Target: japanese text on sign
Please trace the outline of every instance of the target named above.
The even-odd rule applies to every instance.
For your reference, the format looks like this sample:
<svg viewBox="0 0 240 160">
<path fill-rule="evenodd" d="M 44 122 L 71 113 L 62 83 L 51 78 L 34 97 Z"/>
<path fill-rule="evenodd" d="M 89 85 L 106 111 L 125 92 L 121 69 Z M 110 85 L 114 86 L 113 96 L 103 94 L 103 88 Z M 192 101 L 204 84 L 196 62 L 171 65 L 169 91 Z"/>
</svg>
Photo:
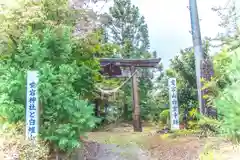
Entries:
<svg viewBox="0 0 240 160">
<path fill-rule="evenodd" d="M 174 130 L 179 129 L 179 117 L 178 104 L 177 93 L 176 78 L 170 78 L 168 81 L 169 93 L 170 113 L 171 129 Z"/>
<path fill-rule="evenodd" d="M 39 110 L 38 105 L 38 94 L 37 90 L 38 76 L 37 71 L 28 71 L 27 74 L 27 92 L 26 111 L 26 138 L 29 139 L 34 140 L 37 136 L 39 128 L 38 125 L 38 115 Z"/>
</svg>

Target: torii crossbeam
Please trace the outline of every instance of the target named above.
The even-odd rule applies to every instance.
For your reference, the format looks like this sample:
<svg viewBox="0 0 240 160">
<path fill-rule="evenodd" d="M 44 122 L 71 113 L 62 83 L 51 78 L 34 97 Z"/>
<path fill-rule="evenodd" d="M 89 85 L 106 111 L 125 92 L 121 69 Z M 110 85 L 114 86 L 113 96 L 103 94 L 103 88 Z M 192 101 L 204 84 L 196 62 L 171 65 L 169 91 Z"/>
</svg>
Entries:
<svg viewBox="0 0 240 160">
<path fill-rule="evenodd" d="M 132 81 L 132 89 L 133 107 L 133 127 L 135 132 L 142 132 L 142 126 L 141 121 L 139 101 L 138 90 L 138 83 L 136 74 L 133 73 L 135 73 L 136 67 L 147 68 L 156 68 L 160 62 L 161 60 L 160 58 L 148 59 L 128 59 L 110 58 L 104 58 L 100 59 L 100 64 L 102 68 L 102 69 L 101 73 L 109 76 L 110 77 L 116 77 L 122 75 L 122 72 L 120 67 L 129 67 L 132 75 L 133 74 Z"/>
</svg>

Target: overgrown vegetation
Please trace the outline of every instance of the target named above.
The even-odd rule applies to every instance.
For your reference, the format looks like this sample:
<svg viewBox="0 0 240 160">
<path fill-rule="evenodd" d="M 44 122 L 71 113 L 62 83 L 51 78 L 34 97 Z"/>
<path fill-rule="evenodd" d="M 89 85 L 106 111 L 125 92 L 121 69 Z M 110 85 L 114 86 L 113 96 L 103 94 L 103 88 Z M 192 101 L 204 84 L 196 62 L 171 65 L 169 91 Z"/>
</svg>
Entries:
<svg viewBox="0 0 240 160">
<path fill-rule="evenodd" d="M 39 73 L 39 85 L 38 87 L 41 111 L 40 116 L 40 137 L 51 146 L 51 149 L 55 148 L 62 151 L 71 152 L 81 144 L 79 137 L 93 128 L 98 119 L 94 115 L 93 105 L 87 99 L 94 96 L 95 89 L 94 85 L 99 79 L 99 64 L 96 58 L 104 54 L 108 54 L 113 47 L 110 45 L 101 43 L 101 37 L 98 31 L 89 35 L 87 34 L 82 38 L 73 36 L 76 20 L 75 16 L 81 16 L 80 11 L 71 10 L 68 5 L 68 1 L 63 0 L 56 4 L 54 1 L 43 1 L 35 2 L 27 1 L 18 1 L 11 6 L 6 4 L 2 6 L 4 13 L 0 15 L 4 23 L 1 27 L 1 36 L 5 37 L 1 40 L 0 85 L 0 103 L 1 117 L 4 121 L 2 122 L 12 124 L 23 123 L 25 119 L 25 109 L 26 93 L 25 95 L 26 73 L 29 70 L 37 70 Z M 95 55 L 99 51 L 100 55 Z"/>
<path fill-rule="evenodd" d="M 3 144 L 5 149 L 10 148 L 7 152 L 12 149 L 23 159 L 28 159 L 24 156 L 36 153 L 40 155 L 34 155 L 36 159 L 47 159 L 50 151 L 56 150 L 70 153 L 81 146 L 80 136 L 84 136 L 86 132 L 91 131 L 101 120 L 94 115 L 94 106 L 93 101 L 97 99 L 101 101 L 101 111 L 103 107 L 104 101 L 96 88 L 96 83 L 113 88 L 120 85 L 125 80 L 115 79 L 105 79 L 99 74 L 100 66 L 97 58 L 106 57 L 139 58 L 150 58 L 156 56 L 156 51 L 151 52 L 147 25 L 143 16 L 140 15 L 139 8 L 132 4 L 130 0 L 115 0 L 109 14 L 105 15 L 105 21 L 98 22 L 99 16 L 91 10 L 78 9 L 74 6 L 69 7 L 68 0 L 61 0 L 57 2 L 52 0 L 33 1 L 29 0 L 10 1 L 0 5 L 0 19 L 2 23 L 0 27 L 0 111 L 1 125 L 8 126 L 2 134 L 3 138 L 7 139 Z M 240 63 L 239 22 L 236 9 L 233 5 L 227 14 L 223 14 L 220 9 L 216 9 L 221 15 L 224 20 L 222 26 L 232 31 L 228 34 L 215 38 L 221 42 L 220 51 L 215 55 L 210 54 L 213 40 L 204 40 L 204 48 L 205 58 L 212 60 L 214 71 L 214 75 L 210 81 L 204 81 L 204 89 L 209 90 L 205 96 L 208 106 L 217 110 L 217 120 L 209 117 L 200 116 L 197 109 L 198 105 L 196 87 L 194 55 L 192 47 L 181 50 L 179 55 L 173 58 L 168 69 L 164 72 L 161 63 L 158 69 L 160 74 L 155 82 L 149 77 L 154 70 L 146 69 L 138 70 L 146 77 L 139 80 L 141 116 L 144 120 L 151 121 L 165 127 L 170 125 L 168 85 L 168 78 L 176 77 L 180 112 L 180 125 L 186 125 L 189 130 L 174 133 L 176 135 L 192 133 L 201 129 L 206 137 L 210 133 L 221 134 L 239 143 L 240 137 L 239 126 L 240 74 Z M 28 141 L 24 140 L 23 134 L 25 117 L 26 89 L 26 74 L 27 70 L 37 70 L 39 74 L 39 97 L 41 110 L 40 115 L 40 146 L 34 147 Z M 131 86 L 129 82 L 116 92 L 120 93 L 112 100 L 108 100 L 108 110 L 105 117 L 109 124 L 121 120 L 132 120 L 132 107 Z"/>
<path fill-rule="evenodd" d="M 96 83 L 102 83 L 103 81 L 99 73 L 100 68 L 99 63 L 97 58 L 115 56 L 116 51 L 120 53 L 135 53 L 129 56 L 133 58 L 137 55 L 138 58 L 150 57 L 147 26 L 145 23 L 144 18 L 139 16 L 139 11 L 137 7 L 132 5 L 129 0 L 127 4 L 122 0 L 122 4 L 134 9 L 132 13 L 136 19 L 128 21 L 133 24 L 132 29 L 136 29 L 140 32 L 136 35 L 127 35 L 121 40 L 121 44 L 116 41 L 106 41 L 106 37 L 104 29 L 114 24 L 112 20 L 107 22 L 102 28 L 96 28 L 95 21 L 92 26 L 88 18 L 89 10 L 70 8 L 67 0 L 62 0 L 57 3 L 54 0 L 44 1 L 19 0 L 15 2 L 10 1 L 1 5 L 1 13 L 0 18 L 3 23 L 0 27 L 0 52 L 1 58 L 0 67 L 0 114 L 3 124 L 7 123 L 12 125 L 20 123 L 24 123 L 25 117 L 26 87 L 26 72 L 29 70 L 37 70 L 39 73 L 39 85 L 38 87 L 41 112 L 40 115 L 40 138 L 49 145 L 50 150 L 58 150 L 70 153 L 76 148 L 80 147 L 81 142 L 79 137 L 94 128 L 99 119 L 94 116 L 94 113 L 92 101 L 99 98 L 95 87 Z M 148 97 L 146 96 L 151 83 L 150 79 L 141 82 L 142 94 L 141 96 L 143 101 L 141 106 L 146 107 Z M 125 19 L 124 16 L 129 16 L 127 12 L 119 17 L 115 15 L 112 7 L 112 15 L 116 19 Z M 88 30 L 77 27 L 82 23 L 87 26 Z M 127 96 L 126 103 L 130 103 L 130 91 Z M 107 117 L 112 117 L 116 118 L 116 114 L 112 112 Z M 127 117 L 132 117 L 131 112 L 127 111 Z M 113 80 L 112 83 L 119 84 L 119 80 Z M 109 84 L 112 80 L 103 80 Z M 140 42 L 129 43 L 136 40 Z M 114 103 L 115 106 L 121 103 Z M 80 30 L 80 35 L 76 33 Z M 115 10 L 119 9 L 116 5 Z"/>
<path fill-rule="evenodd" d="M 203 135 L 222 134 L 232 139 L 239 140 L 238 127 L 238 103 L 239 99 L 238 95 L 239 91 L 238 92 L 239 58 L 240 51 L 239 44 L 239 14 L 234 3 L 235 2 L 229 4 L 229 9 L 215 8 L 213 9 L 221 16 L 222 20 L 220 26 L 226 29 L 226 34 L 223 34 L 219 37 L 205 41 L 205 56 L 212 61 L 214 73 L 210 81 L 204 80 L 203 79 L 204 85 L 203 89 L 207 90 L 207 94 L 203 95 L 207 102 L 207 106 L 212 108 L 213 111 L 216 110 L 215 120 L 211 117 L 200 116 L 197 111 L 197 101 L 195 75 L 195 67 L 193 50 L 189 48 L 182 50 L 178 56 L 174 57 L 171 61 L 170 68 L 157 79 L 158 89 L 157 96 L 158 102 L 161 105 L 168 102 L 168 98 L 167 81 L 168 77 L 176 77 L 178 81 L 178 95 L 180 111 L 180 117 L 181 117 L 186 109 L 188 110 L 187 121 L 188 119 L 188 129 L 201 129 Z M 220 52 L 210 56 L 210 52 L 209 48 L 216 47 L 211 44 L 217 40 L 220 44 Z M 165 116 L 169 109 L 162 109 L 158 120 L 162 123 L 166 124 L 169 117 Z M 184 122 L 180 118 L 180 123 Z"/>
</svg>

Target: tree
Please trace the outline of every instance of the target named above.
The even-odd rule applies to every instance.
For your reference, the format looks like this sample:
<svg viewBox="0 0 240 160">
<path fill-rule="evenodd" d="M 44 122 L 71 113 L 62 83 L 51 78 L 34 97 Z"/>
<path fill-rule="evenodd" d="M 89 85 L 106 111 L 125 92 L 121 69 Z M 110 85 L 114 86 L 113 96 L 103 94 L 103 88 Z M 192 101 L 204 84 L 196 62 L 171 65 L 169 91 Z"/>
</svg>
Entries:
<svg viewBox="0 0 240 160">
<path fill-rule="evenodd" d="M 193 101 L 197 101 L 197 88 L 196 84 L 195 67 L 195 61 L 193 49 L 194 48 L 190 47 L 180 51 L 180 55 L 179 55 L 175 57 L 171 60 L 170 69 L 167 73 L 173 73 L 173 75 L 168 75 L 169 77 L 174 76 L 177 78 L 178 84 L 179 100 L 179 104 L 181 105 L 185 104 L 186 105 L 191 102 Z M 205 59 L 209 57 L 209 43 L 207 42 L 203 42 L 204 50 L 204 57 Z"/>
<path fill-rule="evenodd" d="M 240 53 L 238 49 L 236 52 L 231 54 L 230 61 L 226 68 L 226 66 L 224 66 L 226 70 L 225 74 L 223 74 L 223 78 L 228 77 L 228 80 L 224 88 L 220 88 L 218 93 L 213 99 L 213 105 L 218 109 L 218 113 L 220 124 L 221 133 L 235 141 L 239 142 L 240 137 L 239 132 L 239 122 L 238 124 L 240 111 L 239 108 L 239 101 L 240 97 L 239 90 L 239 83 L 238 79 L 240 78 L 239 75 L 240 75 L 239 70 L 240 66 L 239 63 L 240 57 L 239 59 Z"/>
<path fill-rule="evenodd" d="M 169 69 L 166 70 L 166 71 L 159 75 L 158 79 L 156 81 L 156 88 L 157 88 L 155 92 L 155 101 L 161 106 L 161 110 L 165 110 L 167 105 L 169 108 L 169 100 L 168 79 L 174 76 L 177 80 L 178 104 L 179 104 L 180 112 L 180 118 L 182 114 L 184 109 L 189 109 L 196 108 L 197 106 L 197 89 L 195 71 L 195 61 L 194 52 L 192 47 L 190 47 L 182 50 L 180 50 L 180 53 L 172 59 L 170 60 L 170 64 Z M 210 58 L 209 53 L 209 44 L 206 40 L 203 43 L 204 55 L 204 59 Z M 159 117 L 159 112 L 158 115 Z"/>
<path fill-rule="evenodd" d="M 95 88 L 94 85 L 99 79 L 99 72 L 100 66 L 96 57 L 100 57 L 106 55 L 111 54 L 114 47 L 109 44 L 102 44 L 100 32 L 88 34 L 83 38 L 74 36 L 73 33 L 75 26 L 75 11 L 71 10 L 68 5 L 67 0 L 61 0 L 57 5 L 52 1 L 46 1 L 34 2 L 30 0 L 28 1 L 18 1 L 19 5 L 13 8 L 8 6 L 3 6 L 3 13 L 1 17 L 4 21 L 0 28 L 0 35 L 4 37 L 0 44 L 1 54 L 4 49 L 4 57 L 1 57 L 0 66 L 0 109 L 1 111 L 0 116 L 4 118 L 8 123 L 13 123 L 24 122 L 26 94 L 25 95 L 26 73 L 29 70 L 38 70 L 40 79 L 38 88 L 42 110 L 40 114 L 40 135 L 42 139 L 48 142 L 58 149 L 71 152 L 81 144 L 79 137 L 94 127 L 97 120 L 93 115 L 93 105 L 87 99 L 94 99 Z"/>
<path fill-rule="evenodd" d="M 240 36 L 239 23 L 239 12 L 236 7 L 236 2 L 234 1 L 229 1 L 224 8 L 222 7 L 217 7 L 213 8 L 213 12 L 214 11 L 218 14 L 221 19 L 219 26 L 224 29 L 223 33 L 219 34 L 216 38 L 211 39 L 211 43 L 214 42 L 220 42 L 219 45 L 213 45 L 213 47 L 220 47 L 220 51 L 215 55 L 211 58 L 213 59 L 214 75 L 211 81 L 205 84 L 204 88 L 208 88 L 208 92 L 207 96 L 209 100 L 209 105 L 214 106 L 213 102 L 218 95 L 231 83 L 229 76 L 228 69 L 230 65 L 232 62 L 232 53 L 238 50 L 240 46 L 239 40 Z"/>
<path fill-rule="evenodd" d="M 148 51 L 149 47 L 149 41 L 148 28 L 146 23 L 144 17 L 140 15 L 139 8 L 134 5 L 132 5 L 130 0 L 114 0 L 113 8 L 112 6 L 110 9 L 109 17 L 109 21 L 106 25 L 106 31 L 108 35 L 108 40 L 119 45 L 123 48 L 122 55 L 125 58 L 144 58 L 144 56 L 143 52 L 144 52 Z"/>
<path fill-rule="evenodd" d="M 192 49 L 190 48 L 188 48 L 180 51 L 180 55 L 173 58 L 170 65 L 171 70 L 173 70 L 174 74 L 174 75 L 177 79 L 178 88 L 179 104 L 180 106 L 184 104 L 188 104 L 191 101 L 195 101 L 197 100 L 197 96 L 196 89 L 197 89 L 196 85 L 195 66 L 195 62 L 194 53 Z"/>
<path fill-rule="evenodd" d="M 214 41 L 212 42 L 218 41 L 216 42 L 220 42 L 219 45 L 215 45 L 214 47 L 223 47 L 223 46 L 230 51 L 239 48 L 240 44 L 239 45 L 240 35 L 239 20 L 240 14 L 237 8 L 237 5 L 235 1 L 234 0 L 232 1 L 228 1 L 228 2 L 225 7 L 217 7 L 213 8 L 213 11 L 215 11 L 221 19 L 219 26 L 224 29 L 224 32 L 220 34 L 216 37 L 210 40 Z"/>
<path fill-rule="evenodd" d="M 119 52 L 122 58 L 148 58 L 153 57 L 149 50 L 150 44 L 149 42 L 148 27 L 143 16 L 141 16 L 138 7 L 132 4 L 130 0 L 114 0 L 114 4 L 109 11 L 109 20 L 105 27 L 105 31 L 108 41 L 112 43 L 117 44 L 121 47 Z M 151 79 L 148 77 L 143 79 L 141 78 L 139 83 L 139 87 L 140 95 L 139 93 L 140 101 L 140 106 L 143 112 L 141 115 L 145 118 L 149 116 L 146 115 L 149 113 L 149 105 L 151 105 L 149 99 L 149 94 L 148 92 L 152 89 L 153 85 Z M 132 105 L 131 88 L 129 82 L 123 87 L 124 93 L 124 112 L 125 118 L 128 118 L 130 113 L 132 112 L 132 107 L 127 107 Z M 151 71 L 148 69 L 139 69 L 138 71 L 145 75 L 150 75 Z"/>
</svg>

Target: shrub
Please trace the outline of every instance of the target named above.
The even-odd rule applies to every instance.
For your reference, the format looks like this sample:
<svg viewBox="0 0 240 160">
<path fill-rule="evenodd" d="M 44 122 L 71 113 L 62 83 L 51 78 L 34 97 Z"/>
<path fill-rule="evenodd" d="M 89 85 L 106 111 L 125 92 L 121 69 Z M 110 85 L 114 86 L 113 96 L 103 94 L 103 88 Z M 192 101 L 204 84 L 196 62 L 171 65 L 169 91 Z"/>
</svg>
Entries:
<svg viewBox="0 0 240 160">
<path fill-rule="evenodd" d="M 83 135 L 84 133 L 94 127 L 96 120 L 93 114 L 93 106 L 83 99 L 86 91 L 91 92 L 91 88 L 93 84 L 92 76 L 94 71 L 82 63 L 80 64 L 76 61 L 71 60 L 73 55 L 74 41 L 71 37 L 71 30 L 66 27 L 54 29 L 50 27 L 44 30 L 41 38 L 30 31 L 27 32 L 21 36 L 18 46 L 18 50 L 14 58 L 10 58 L 5 62 L 7 63 L 1 62 L 2 66 L 0 69 L 0 116 L 5 118 L 10 123 L 24 122 L 24 109 L 25 111 L 26 90 L 25 86 L 26 80 L 26 71 L 30 69 L 39 70 L 39 84 L 38 88 L 39 92 L 39 97 L 41 104 L 40 123 L 40 130 L 41 138 L 46 141 L 51 142 L 53 146 L 65 151 L 71 151 L 80 146 L 79 136 Z M 94 66 L 94 60 L 92 60 L 92 66 Z M 81 83 L 81 87 L 75 83 Z"/>
<path fill-rule="evenodd" d="M 196 130 L 200 129 L 200 127 L 198 123 L 198 121 L 188 121 L 187 125 L 188 129 L 191 129 Z"/>
<path fill-rule="evenodd" d="M 227 71 L 229 76 L 230 81 L 231 81 L 219 95 L 215 100 L 214 103 L 218 110 L 219 114 L 219 118 L 221 121 L 221 130 L 224 135 L 229 137 L 234 140 L 239 141 L 240 139 L 240 122 L 239 124 L 240 118 L 240 107 L 239 109 L 240 103 L 240 80 L 239 82 L 240 76 L 240 66 L 239 62 L 240 58 L 240 51 L 237 52 L 231 56 L 232 60 L 232 62 Z"/>
<path fill-rule="evenodd" d="M 166 125 L 168 125 L 168 124 L 170 120 L 170 114 L 169 109 L 165 109 L 167 110 L 163 110 L 160 114 L 159 116 L 160 118 L 160 122 Z"/>
<path fill-rule="evenodd" d="M 206 117 L 204 116 L 202 116 L 198 119 L 200 119 L 198 122 L 198 124 L 201 130 L 201 134 L 204 136 L 215 135 L 219 133 L 220 125 L 221 124 L 218 120 Z"/>
</svg>

